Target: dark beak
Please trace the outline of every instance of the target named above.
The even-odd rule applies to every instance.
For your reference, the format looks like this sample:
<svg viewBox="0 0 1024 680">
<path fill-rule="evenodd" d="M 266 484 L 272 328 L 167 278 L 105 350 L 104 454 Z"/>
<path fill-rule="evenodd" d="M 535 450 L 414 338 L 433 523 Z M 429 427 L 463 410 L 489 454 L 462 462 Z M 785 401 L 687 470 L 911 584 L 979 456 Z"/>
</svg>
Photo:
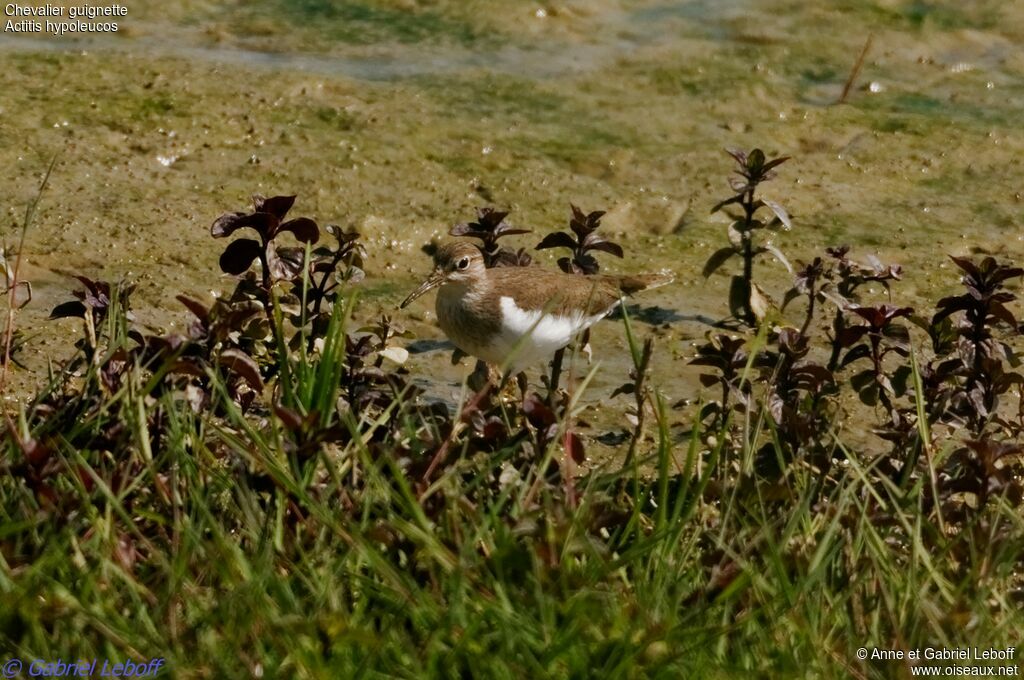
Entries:
<svg viewBox="0 0 1024 680">
<path fill-rule="evenodd" d="M 400 304 L 400 308 L 404 308 L 417 298 L 423 295 L 432 289 L 440 285 L 444 280 L 444 274 L 439 271 L 435 271 L 416 289 Z"/>
</svg>

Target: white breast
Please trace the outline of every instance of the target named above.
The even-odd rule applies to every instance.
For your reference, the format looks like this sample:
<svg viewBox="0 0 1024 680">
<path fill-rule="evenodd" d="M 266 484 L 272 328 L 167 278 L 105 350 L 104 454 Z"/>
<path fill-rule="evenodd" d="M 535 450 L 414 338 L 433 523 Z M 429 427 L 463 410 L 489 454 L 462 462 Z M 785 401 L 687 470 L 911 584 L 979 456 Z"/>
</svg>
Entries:
<svg viewBox="0 0 1024 680">
<path fill-rule="evenodd" d="M 525 310 L 519 307 L 511 297 L 500 297 L 502 320 L 500 336 L 495 344 L 497 363 L 507 363 L 516 371 L 532 364 L 546 360 L 558 350 L 566 346 L 579 333 L 588 328 L 605 316 L 607 312 L 591 315 L 580 312 L 567 315 L 558 315 L 538 310 Z"/>
</svg>

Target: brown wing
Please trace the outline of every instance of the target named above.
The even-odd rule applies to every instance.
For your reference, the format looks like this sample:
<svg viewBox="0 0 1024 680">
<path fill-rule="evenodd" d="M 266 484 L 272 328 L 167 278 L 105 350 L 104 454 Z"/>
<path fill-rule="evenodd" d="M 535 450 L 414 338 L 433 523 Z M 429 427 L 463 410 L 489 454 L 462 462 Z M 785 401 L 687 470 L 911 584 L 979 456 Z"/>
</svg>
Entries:
<svg viewBox="0 0 1024 680">
<path fill-rule="evenodd" d="M 488 270 L 488 276 L 491 287 L 488 296 L 496 301 L 505 296 L 514 298 L 517 306 L 525 310 L 544 310 L 554 314 L 567 316 L 582 310 L 589 316 L 609 312 L 618 302 L 622 294 L 614 277 L 589 277 L 577 276 L 531 266 L 527 267 L 501 267 Z"/>
<path fill-rule="evenodd" d="M 630 295 L 671 283 L 675 278 L 670 275 L 650 274 L 648 275 L 639 275 L 615 277 L 618 288 L 627 295 Z"/>
</svg>

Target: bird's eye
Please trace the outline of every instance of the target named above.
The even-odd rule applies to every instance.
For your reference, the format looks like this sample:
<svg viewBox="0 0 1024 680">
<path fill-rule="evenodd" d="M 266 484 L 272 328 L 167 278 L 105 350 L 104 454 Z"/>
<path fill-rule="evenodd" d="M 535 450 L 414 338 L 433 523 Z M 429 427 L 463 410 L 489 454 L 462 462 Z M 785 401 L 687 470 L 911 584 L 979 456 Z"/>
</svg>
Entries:
<svg viewBox="0 0 1024 680">
<path fill-rule="evenodd" d="M 467 268 L 469 264 L 469 259 L 465 257 L 460 260 L 457 264 L 458 269 L 463 270 Z"/>
</svg>

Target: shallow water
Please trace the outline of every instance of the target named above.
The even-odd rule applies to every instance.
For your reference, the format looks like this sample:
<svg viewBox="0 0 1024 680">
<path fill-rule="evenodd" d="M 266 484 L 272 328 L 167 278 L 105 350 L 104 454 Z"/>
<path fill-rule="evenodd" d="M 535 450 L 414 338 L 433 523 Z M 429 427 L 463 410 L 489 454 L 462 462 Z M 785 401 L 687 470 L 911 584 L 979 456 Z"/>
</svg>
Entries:
<svg viewBox="0 0 1024 680">
<path fill-rule="evenodd" d="M 370 258 L 363 296 L 367 318 L 393 308 L 430 266 L 418 248 L 487 202 L 513 210 L 510 220 L 537 233 L 508 240 L 529 248 L 568 217 L 568 203 L 610 211 L 604 227 L 627 247 L 625 261 L 602 260 L 606 271 L 674 270 L 678 281 L 637 301 L 669 311 L 668 323 L 640 324 L 640 333 L 658 335 L 655 376 L 671 401 L 699 396 L 687 359 L 708 328 L 700 319 L 725 316 L 727 275 L 700 278 L 701 263 L 725 241 L 723 220 L 707 212 L 728 190 L 724 180 L 731 167 L 722 147 L 762 145 L 768 153 L 793 155 L 765 193 L 789 206 L 796 227 L 775 240 L 792 261 L 811 259 L 825 246 L 849 242 L 858 253 L 904 264 L 907 278 L 894 292 L 899 301 L 924 306 L 957 284 L 945 253 L 991 252 L 1018 261 L 1024 248 L 1020 223 L 1022 137 L 1019 124 L 1024 96 L 1024 7 L 1014 3 L 707 1 L 608 0 L 544 4 L 483 2 L 188 2 L 135 2 L 118 35 L 78 40 L 0 35 L 4 95 L 0 102 L 0 198 L 8 244 L 51 156 L 58 161 L 24 252 L 36 297 L 18 321 L 33 334 L 15 394 L 24 394 L 50 358 L 66 355 L 74 325 L 43 321 L 70 288 L 63 270 L 141 283 L 136 305 L 142 322 L 169 329 L 186 318 L 173 296 L 229 290 L 230 280 L 217 274 L 218 245 L 207 231 L 220 212 L 245 208 L 250 192 L 300 194 L 295 210 L 322 222 L 358 225 L 368 240 Z M 595 358 L 602 364 L 588 391 L 591 409 L 625 378 L 629 368 L 621 324 L 605 321 L 594 331 Z M 469 366 L 451 367 L 444 349 L 413 354 L 410 366 L 437 395 L 452 398 Z M 428 299 L 402 316 L 421 339 L 439 339 Z M 777 300 L 789 284 L 781 264 L 764 260 L 755 276 Z M 623 425 L 624 396 L 585 418 L 598 424 L 594 434 Z M 834 104 L 868 35 L 873 45 L 847 104 Z"/>
</svg>

